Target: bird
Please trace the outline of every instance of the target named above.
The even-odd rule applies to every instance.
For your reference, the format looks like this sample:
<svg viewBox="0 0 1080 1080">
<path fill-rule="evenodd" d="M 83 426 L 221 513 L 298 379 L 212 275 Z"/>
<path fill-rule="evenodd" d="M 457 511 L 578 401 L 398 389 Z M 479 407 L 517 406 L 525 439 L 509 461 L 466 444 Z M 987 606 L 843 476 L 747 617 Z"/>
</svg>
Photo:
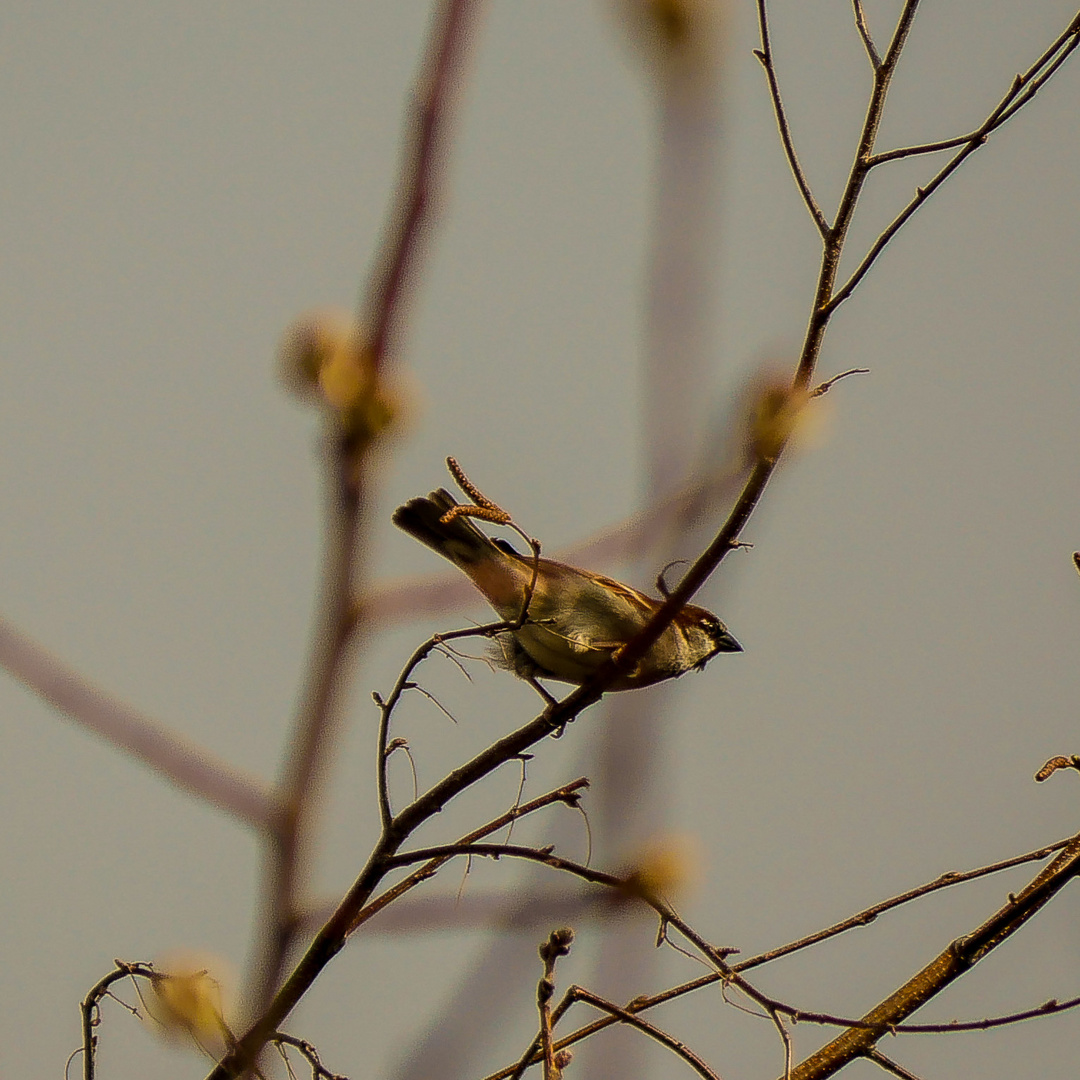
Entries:
<svg viewBox="0 0 1080 1080">
<path fill-rule="evenodd" d="M 643 629 L 663 603 L 611 578 L 552 560 L 521 554 L 508 542 L 487 536 L 464 512 L 452 513 L 457 501 L 443 488 L 406 502 L 393 513 L 393 524 L 461 569 L 500 617 L 515 627 L 495 635 L 496 663 L 531 683 L 546 698 L 554 700 L 536 680 L 543 678 L 582 686 Z M 648 686 L 701 668 L 720 652 L 742 652 L 742 647 L 716 615 L 702 607 L 687 604 L 633 667 L 617 676 L 608 689 L 618 691 Z M 535 582 L 524 620 L 521 613 L 535 571 Z"/>
</svg>

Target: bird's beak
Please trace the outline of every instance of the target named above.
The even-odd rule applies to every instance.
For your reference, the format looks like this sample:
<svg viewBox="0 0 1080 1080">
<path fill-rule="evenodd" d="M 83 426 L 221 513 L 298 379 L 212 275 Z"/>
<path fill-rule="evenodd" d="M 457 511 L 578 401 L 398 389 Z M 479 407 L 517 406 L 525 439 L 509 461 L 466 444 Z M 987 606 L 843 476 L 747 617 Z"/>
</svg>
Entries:
<svg viewBox="0 0 1080 1080">
<path fill-rule="evenodd" d="M 726 652 L 740 652 L 744 650 L 741 645 L 730 633 L 725 630 L 715 641 L 714 650 L 715 653 Z"/>
</svg>

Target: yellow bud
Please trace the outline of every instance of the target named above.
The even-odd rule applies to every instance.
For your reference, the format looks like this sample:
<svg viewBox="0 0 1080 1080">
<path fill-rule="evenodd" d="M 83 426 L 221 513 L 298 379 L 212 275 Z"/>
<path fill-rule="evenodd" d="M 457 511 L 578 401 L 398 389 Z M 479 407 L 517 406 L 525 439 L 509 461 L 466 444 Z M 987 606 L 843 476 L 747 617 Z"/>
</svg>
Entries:
<svg viewBox="0 0 1080 1080">
<path fill-rule="evenodd" d="M 688 834 L 669 834 L 654 838 L 645 845 L 634 860 L 630 871 L 625 877 L 627 891 L 634 895 L 650 898 L 663 897 L 671 899 L 693 888 L 697 881 L 701 861 L 696 838 Z"/>
<path fill-rule="evenodd" d="M 154 965 L 158 975 L 152 980 L 153 998 L 147 1002 L 151 1016 L 167 1036 L 191 1036 L 203 1046 L 212 1047 L 224 1045 L 227 1028 L 225 994 L 220 974 L 226 966 L 218 958 L 186 953 L 175 953 Z"/>
<path fill-rule="evenodd" d="M 751 387 L 747 434 L 747 450 L 751 458 L 774 461 L 787 444 L 795 440 L 803 444 L 814 441 L 822 432 L 826 406 L 806 390 L 792 386 L 789 376 L 766 373 Z M 813 399 L 813 408 L 808 407 Z"/>
<path fill-rule="evenodd" d="M 365 445 L 394 423 L 404 410 L 399 389 L 377 371 L 365 332 L 349 312 L 326 309 L 310 312 L 296 319 L 285 332 L 279 354 L 282 376 L 289 389 L 301 398 L 317 401 L 341 431 Z"/>
<path fill-rule="evenodd" d="M 661 71 L 692 73 L 713 76 L 720 56 L 722 23 L 727 0 L 619 0 L 618 6 L 629 28 L 644 48 L 649 59 L 659 64 Z"/>
</svg>

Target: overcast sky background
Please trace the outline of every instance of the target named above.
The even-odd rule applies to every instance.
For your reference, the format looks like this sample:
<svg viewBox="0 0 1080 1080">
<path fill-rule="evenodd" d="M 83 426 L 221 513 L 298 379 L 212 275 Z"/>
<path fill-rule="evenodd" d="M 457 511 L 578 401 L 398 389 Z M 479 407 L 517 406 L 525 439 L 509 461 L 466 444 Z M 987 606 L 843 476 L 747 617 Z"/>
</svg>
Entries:
<svg viewBox="0 0 1080 1080">
<path fill-rule="evenodd" d="M 353 305 L 380 232 L 429 11 L 422 2 L 146 4 L 9 3 L 0 14 L 0 356 L 0 612 L 94 680 L 226 758 L 270 778 L 277 767 L 306 652 L 319 555 L 318 422 L 280 390 L 273 362 L 282 327 L 310 305 Z M 681 907 L 709 939 L 755 953 L 928 879 L 1046 844 L 1078 830 L 1077 777 L 1031 782 L 1046 757 L 1078 752 L 1080 582 L 1069 556 L 1080 546 L 1079 61 L 1074 57 L 1032 105 L 989 141 L 916 216 L 833 323 L 821 358 L 822 377 L 859 365 L 873 372 L 836 387 L 827 440 L 783 467 L 745 533 L 754 550 L 733 555 L 704 595 L 747 649 L 680 683 L 667 753 L 675 804 L 667 826 L 697 835 L 701 883 Z M 551 551 L 631 513 L 642 493 L 640 365 L 657 114 L 643 66 L 604 3 L 493 1 L 475 43 L 445 198 L 402 353 L 423 405 L 383 477 L 374 558 L 381 577 L 434 571 L 436 559 L 389 525 L 395 504 L 447 481 L 441 461 L 450 452 Z M 0 678 L 3 918 L 0 922 L 0 1073 L 57 1077 L 79 1040 L 78 1002 L 116 957 L 147 960 L 179 946 L 209 950 L 241 969 L 250 943 L 259 850 L 247 830 L 163 783 L 5 678 Z M 790 363 L 808 316 L 820 243 L 785 167 L 758 62 L 752 3 L 732 8 L 727 50 L 714 364 L 702 393 L 719 419 L 745 377 L 767 357 Z M 879 148 L 970 131 L 1076 12 L 1063 0 L 926 2 L 897 77 Z M 460 931 L 352 941 L 289 1025 L 348 1076 L 391 1076 L 488 935 Z M 938 897 L 760 976 L 761 987 L 805 1008 L 860 1013 L 994 910 L 1030 871 Z M 847 173 L 870 78 L 846 0 L 777 1 L 773 9 L 776 57 L 803 161 L 829 213 Z M 918 1019 L 978 1018 L 1080 993 L 1080 899 L 1073 888 Z M 462 615 L 395 629 L 365 656 L 336 771 L 317 878 L 328 895 L 347 887 L 375 835 L 370 690 L 387 690 L 408 649 Z M 536 711 L 529 688 L 481 668 L 470 686 L 445 663 L 425 673 L 460 724 L 417 698 L 401 721 L 426 783 Z M 1071 1076 L 1080 1017 L 1073 1014 L 991 1034 L 892 1041 L 886 1050 L 920 1075 Z M 782 1071 L 777 1034 L 707 993 L 658 1017 L 730 1080 Z M 200 1061 L 159 1045 L 116 1007 L 101 1030 L 103 1077 L 199 1077 Z M 873 179 L 850 243 L 857 254 L 930 173 L 926 161 Z M 528 796 L 571 778 L 600 718 L 594 709 L 530 766 Z M 477 1073 L 510 1061 L 533 1033 L 535 969 L 502 1033 L 481 1032 Z M 465 800 L 423 838 L 452 837 L 488 803 Z M 522 872 L 505 864 L 478 868 L 465 889 L 487 890 Z M 512 801 L 518 778 L 505 769 L 485 789 L 495 807 Z M 897 5 L 868 4 L 871 26 L 883 44 Z M 589 981 L 587 939 L 559 979 Z M 806 1025 L 795 1032 L 799 1058 L 824 1038 Z M 670 981 L 701 973 L 691 961 L 671 960 Z M 662 1056 L 653 1076 L 685 1075 Z M 458 871 L 432 888 L 454 895 Z"/>
</svg>

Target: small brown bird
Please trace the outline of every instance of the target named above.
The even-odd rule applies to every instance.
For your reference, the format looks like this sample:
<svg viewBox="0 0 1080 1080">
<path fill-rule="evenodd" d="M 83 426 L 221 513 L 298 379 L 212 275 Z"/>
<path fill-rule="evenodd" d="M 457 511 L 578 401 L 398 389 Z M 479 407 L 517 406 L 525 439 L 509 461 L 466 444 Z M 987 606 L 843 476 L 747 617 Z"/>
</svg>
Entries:
<svg viewBox="0 0 1080 1080">
<path fill-rule="evenodd" d="M 547 678 L 580 685 L 642 630 L 662 603 L 610 578 L 547 559 L 539 559 L 527 620 L 520 629 L 498 636 L 501 665 L 530 681 Z M 462 569 L 503 620 L 517 621 L 534 571 L 534 558 L 519 554 L 509 543 L 489 537 L 463 514 L 444 522 L 444 515 L 458 504 L 445 489 L 411 500 L 394 511 L 394 524 Z M 699 606 L 685 606 L 634 667 L 611 684 L 611 691 L 644 687 L 704 666 L 717 653 L 743 651 L 740 645 L 716 616 Z"/>
</svg>

